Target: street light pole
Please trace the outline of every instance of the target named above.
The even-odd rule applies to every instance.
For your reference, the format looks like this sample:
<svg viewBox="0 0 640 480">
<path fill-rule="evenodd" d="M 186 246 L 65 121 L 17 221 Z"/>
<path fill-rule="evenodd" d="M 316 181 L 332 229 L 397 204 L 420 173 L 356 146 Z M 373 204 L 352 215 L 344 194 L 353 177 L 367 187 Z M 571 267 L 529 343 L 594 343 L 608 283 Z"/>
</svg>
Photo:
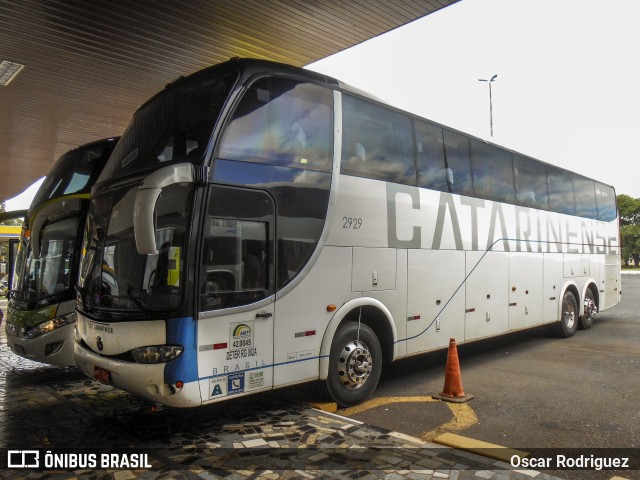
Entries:
<svg viewBox="0 0 640 480">
<path fill-rule="evenodd" d="M 496 74 L 489 79 L 478 79 L 478 81 L 483 82 L 487 82 L 489 86 L 490 111 L 490 130 L 492 138 L 493 136 L 493 130 L 492 109 L 492 92 L 491 85 L 497 78 L 497 74 Z"/>
</svg>

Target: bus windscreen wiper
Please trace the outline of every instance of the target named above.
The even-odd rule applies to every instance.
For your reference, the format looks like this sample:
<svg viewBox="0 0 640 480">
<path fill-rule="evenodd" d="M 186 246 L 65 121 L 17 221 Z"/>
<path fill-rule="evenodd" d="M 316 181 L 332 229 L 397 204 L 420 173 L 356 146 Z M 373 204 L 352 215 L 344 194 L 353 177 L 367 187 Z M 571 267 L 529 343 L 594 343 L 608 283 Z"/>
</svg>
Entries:
<svg viewBox="0 0 640 480">
<path fill-rule="evenodd" d="M 64 292 L 59 292 L 52 294 L 50 294 L 42 290 L 41 290 L 37 292 L 40 296 L 44 297 L 48 302 L 52 303 L 56 300 L 53 298 L 57 295 Z"/>
<path fill-rule="evenodd" d="M 41 290 L 30 290 L 26 291 L 18 290 L 9 290 L 9 297 L 16 300 L 23 301 L 28 301 L 33 298 L 33 295 L 37 295 L 37 299 L 41 297 L 50 302 L 54 302 L 55 298 L 53 297 L 65 292 L 58 292 L 51 294 Z"/>
<path fill-rule="evenodd" d="M 101 296 L 104 298 L 133 301 L 146 315 L 151 316 L 151 312 L 148 307 L 144 305 L 142 299 L 132 295 L 120 295 L 102 294 Z"/>
</svg>

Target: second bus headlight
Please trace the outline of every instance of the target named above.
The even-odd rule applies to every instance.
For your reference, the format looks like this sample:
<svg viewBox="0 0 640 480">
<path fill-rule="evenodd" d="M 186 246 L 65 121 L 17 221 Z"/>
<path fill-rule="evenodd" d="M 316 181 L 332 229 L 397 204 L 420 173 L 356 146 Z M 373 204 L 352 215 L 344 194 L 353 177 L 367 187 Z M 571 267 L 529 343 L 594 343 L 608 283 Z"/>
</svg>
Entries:
<svg viewBox="0 0 640 480">
<path fill-rule="evenodd" d="M 66 315 L 60 316 L 44 322 L 28 330 L 24 336 L 26 338 L 34 338 L 50 332 L 66 325 L 74 323 L 76 319 L 75 311 Z"/>
<path fill-rule="evenodd" d="M 135 362 L 145 364 L 151 364 L 168 362 L 178 357 L 183 351 L 183 347 L 175 345 L 161 345 L 157 346 L 149 346 L 136 348 L 130 351 Z"/>
</svg>

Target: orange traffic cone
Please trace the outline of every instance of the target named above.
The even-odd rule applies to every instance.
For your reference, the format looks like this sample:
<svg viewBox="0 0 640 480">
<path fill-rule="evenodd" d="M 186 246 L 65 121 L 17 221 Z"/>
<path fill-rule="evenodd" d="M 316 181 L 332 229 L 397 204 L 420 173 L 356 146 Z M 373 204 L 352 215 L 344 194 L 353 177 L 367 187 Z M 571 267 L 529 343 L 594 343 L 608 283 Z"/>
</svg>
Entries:
<svg viewBox="0 0 640 480">
<path fill-rule="evenodd" d="M 445 382 L 443 390 L 439 395 L 434 395 L 433 397 L 444 401 L 460 403 L 467 402 L 475 397 L 464 393 L 462 384 L 460 367 L 455 339 L 451 337 L 449 345 L 445 374 Z"/>
</svg>

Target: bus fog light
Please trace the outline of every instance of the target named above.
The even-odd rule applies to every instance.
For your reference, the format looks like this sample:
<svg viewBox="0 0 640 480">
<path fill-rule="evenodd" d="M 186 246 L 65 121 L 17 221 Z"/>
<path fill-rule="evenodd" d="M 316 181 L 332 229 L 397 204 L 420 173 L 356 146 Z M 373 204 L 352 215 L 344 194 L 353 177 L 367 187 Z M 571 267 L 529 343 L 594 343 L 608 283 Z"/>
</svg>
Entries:
<svg viewBox="0 0 640 480">
<path fill-rule="evenodd" d="M 168 362 L 178 357 L 183 351 L 183 347 L 174 345 L 161 345 L 157 346 L 149 346 L 136 348 L 130 351 L 135 362 L 145 364 L 152 364 Z"/>
<path fill-rule="evenodd" d="M 58 352 L 61 348 L 63 344 L 62 340 L 61 342 L 57 342 L 51 343 L 46 345 L 45 350 L 45 356 L 48 356 Z"/>
</svg>

